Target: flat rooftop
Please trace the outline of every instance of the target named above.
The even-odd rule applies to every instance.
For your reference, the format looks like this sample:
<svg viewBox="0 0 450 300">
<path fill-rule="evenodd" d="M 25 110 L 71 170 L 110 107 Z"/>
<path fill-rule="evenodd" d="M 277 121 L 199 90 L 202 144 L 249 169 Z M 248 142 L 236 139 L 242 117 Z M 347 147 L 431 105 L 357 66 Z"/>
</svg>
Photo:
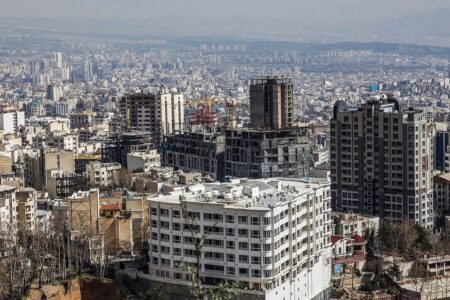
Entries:
<svg viewBox="0 0 450 300">
<path fill-rule="evenodd" d="M 231 182 L 223 183 L 200 183 L 190 186 L 185 190 L 175 192 L 167 196 L 160 195 L 148 200 L 179 204 L 180 198 L 184 198 L 188 202 L 207 203 L 216 204 L 231 208 L 247 208 L 267 210 L 271 208 L 297 199 L 302 196 L 306 202 L 308 194 L 312 192 L 317 188 L 324 186 L 328 186 L 331 182 L 324 178 L 295 179 L 289 178 L 271 178 L 269 179 L 232 179 Z"/>
</svg>

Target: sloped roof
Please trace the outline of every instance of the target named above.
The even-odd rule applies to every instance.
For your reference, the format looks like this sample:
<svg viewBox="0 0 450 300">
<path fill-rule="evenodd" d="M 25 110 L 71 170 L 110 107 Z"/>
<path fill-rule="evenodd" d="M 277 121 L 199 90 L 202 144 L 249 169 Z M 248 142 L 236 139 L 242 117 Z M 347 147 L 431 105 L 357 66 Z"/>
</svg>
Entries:
<svg viewBox="0 0 450 300">
<path fill-rule="evenodd" d="M 115 203 L 116 204 L 102 205 L 100 208 L 100 210 L 105 211 L 119 211 L 121 210 L 119 206 L 119 204 Z"/>
<path fill-rule="evenodd" d="M 365 241 L 365 239 L 359 235 L 355 234 L 357 235 L 355 235 L 351 238 L 355 241 L 353 242 L 360 243 L 364 243 Z"/>
<path fill-rule="evenodd" d="M 336 235 L 332 235 L 331 237 L 331 241 L 332 245 L 333 245 L 340 240 L 343 239 L 343 236 Z"/>
</svg>

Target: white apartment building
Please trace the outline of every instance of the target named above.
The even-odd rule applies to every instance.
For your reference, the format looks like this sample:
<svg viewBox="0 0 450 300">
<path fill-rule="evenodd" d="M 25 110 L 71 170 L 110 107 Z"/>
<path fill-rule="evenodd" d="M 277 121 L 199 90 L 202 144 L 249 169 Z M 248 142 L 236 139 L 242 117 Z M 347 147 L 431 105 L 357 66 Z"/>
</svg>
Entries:
<svg viewBox="0 0 450 300">
<path fill-rule="evenodd" d="M 422 226 L 430 228 L 434 226 L 432 173 L 433 167 L 433 126 L 425 118 L 422 111 L 410 108 L 402 109 L 396 99 L 385 95 L 379 95 L 378 98 L 372 98 L 365 104 L 358 108 L 349 108 L 343 100 L 335 102 L 333 117 L 330 123 L 330 157 L 333 205 L 336 211 L 347 212 L 351 211 L 363 214 L 370 214 L 396 222 L 401 222 L 405 219 L 409 219 Z"/>
<path fill-rule="evenodd" d="M 103 163 L 98 161 L 94 161 L 86 165 L 86 169 L 85 176 L 88 180 L 92 186 L 111 186 L 113 182 L 114 178 L 114 173 L 122 168 L 120 164 L 116 163 Z"/>
<path fill-rule="evenodd" d="M 156 149 L 145 152 L 133 152 L 127 154 L 127 167 L 130 172 L 136 172 L 134 171 L 145 172 L 149 172 L 151 168 L 159 168 L 161 165 L 161 159 L 160 155 Z"/>
<path fill-rule="evenodd" d="M 183 264 L 195 262 L 193 238 L 188 225 L 198 226 L 199 235 L 205 237 L 204 246 L 201 252 L 201 275 L 205 285 L 214 285 L 223 281 L 236 284 L 240 289 L 240 295 L 249 294 L 249 299 L 327 299 L 331 273 L 331 235 L 332 231 L 330 183 L 327 179 L 313 179 L 305 180 L 285 178 L 256 179 L 234 179 L 229 183 L 206 183 L 188 186 L 188 192 L 176 192 L 166 196 L 160 195 L 149 199 L 149 232 L 150 256 L 149 273 L 157 281 L 166 281 L 182 285 L 189 284 L 189 274 Z M 180 201 L 184 203 L 184 214 L 180 205 Z"/>
<path fill-rule="evenodd" d="M 13 108 L 3 108 L 2 112 L 0 114 L 0 130 L 3 130 L 4 135 L 5 134 L 13 134 L 15 135 L 19 133 L 19 131 L 20 127 L 25 125 L 25 115 L 24 111 L 20 111 Z"/>
<path fill-rule="evenodd" d="M 126 130 L 139 129 L 152 132 L 154 136 L 154 141 L 155 145 L 159 146 L 161 141 L 161 136 L 165 134 L 170 134 L 177 130 L 184 129 L 184 98 L 182 94 L 176 92 L 176 90 L 170 90 L 162 86 L 158 88 L 145 88 L 142 93 L 130 94 L 123 96 L 120 102 L 120 111 L 123 121 L 122 125 Z"/>
<path fill-rule="evenodd" d="M 53 135 L 48 136 L 47 145 L 50 147 L 57 148 L 61 150 L 65 150 L 72 151 L 76 153 L 78 152 L 79 144 L 78 135 L 76 134 L 66 134 L 62 132 L 56 132 L 56 131 L 51 134 Z"/>
</svg>

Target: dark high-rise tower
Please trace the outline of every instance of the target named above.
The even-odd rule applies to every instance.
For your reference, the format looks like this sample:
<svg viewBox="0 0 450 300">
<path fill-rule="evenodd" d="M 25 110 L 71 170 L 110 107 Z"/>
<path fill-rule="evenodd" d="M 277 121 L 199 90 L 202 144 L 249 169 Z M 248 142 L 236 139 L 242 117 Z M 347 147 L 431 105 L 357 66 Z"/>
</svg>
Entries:
<svg viewBox="0 0 450 300">
<path fill-rule="evenodd" d="M 331 185 L 332 202 L 334 210 L 342 212 L 352 212 L 371 214 L 399 223 L 405 219 L 409 219 L 424 227 L 432 227 L 434 222 L 433 201 L 432 169 L 433 165 L 432 145 L 433 127 L 426 119 L 421 111 L 410 108 L 402 109 L 397 101 L 390 96 L 380 95 L 380 98 L 373 98 L 359 108 L 347 108 L 345 102 L 339 101 L 335 102 L 333 117 L 330 123 L 330 145 Z"/>
<path fill-rule="evenodd" d="M 277 129 L 290 127 L 292 126 L 293 112 L 293 86 L 291 78 L 283 77 L 267 77 L 260 79 L 252 79 L 250 87 L 250 111 L 251 123 L 253 127 Z"/>
</svg>

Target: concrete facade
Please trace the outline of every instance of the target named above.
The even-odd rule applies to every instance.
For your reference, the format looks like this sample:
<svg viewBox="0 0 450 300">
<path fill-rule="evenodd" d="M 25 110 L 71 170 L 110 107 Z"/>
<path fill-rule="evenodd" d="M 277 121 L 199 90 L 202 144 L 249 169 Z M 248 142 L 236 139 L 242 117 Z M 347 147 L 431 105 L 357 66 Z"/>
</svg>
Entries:
<svg viewBox="0 0 450 300">
<path fill-rule="evenodd" d="M 17 135 L 19 132 L 20 127 L 25 125 L 25 113 L 22 111 L 17 110 L 13 109 L 3 109 L 3 110 L 0 114 L 0 130 L 3 130 L 4 135 L 5 134 L 12 134 Z"/>
<path fill-rule="evenodd" d="M 252 127 L 257 128 L 270 128 L 274 129 L 292 127 L 293 123 L 293 85 L 291 79 L 286 77 L 269 77 L 265 78 L 252 80 L 250 86 L 250 115 Z"/>
<path fill-rule="evenodd" d="M 285 177 L 299 177 L 307 175 L 312 164 L 311 145 L 309 138 L 309 128 L 285 128 L 287 129 L 271 130 L 235 129 L 230 129 L 225 131 L 225 175 L 235 177 L 262 178 L 282 176 Z"/>
<path fill-rule="evenodd" d="M 330 123 L 331 129 L 331 147 L 330 156 L 333 204 L 336 211 L 343 212 L 353 211 L 358 213 L 375 215 L 396 222 L 400 222 L 405 219 L 409 219 L 424 227 L 432 227 L 434 223 L 432 174 L 433 164 L 433 127 L 424 117 L 421 111 L 410 109 L 402 110 L 396 100 L 389 96 L 382 95 L 377 98 L 373 98 L 364 105 L 357 109 L 347 109 L 345 103 L 341 101 L 335 103 L 333 118 Z"/>
<path fill-rule="evenodd" d="M 180 131 L 172 135 L 168 135 L 164 136 L 164 141 L 162 147 L 161 155 L 163 164 L 167 166 L 175 167 L 187 172 L 199 172 L 214 179 L 223 180 L 225 175 L 224 166 L 225 136 L 221 133 L 194 132 L 184 131 Z"/>
<path fill-rule="evenodd" d="M 187 224 L 195 224 L 198 234 L 207 234 L 201 254 L 201 274 L 206 285 L 214 285 L 222 281 L 234 283 L 242 289 L 261 295 L 263 299 L 308 299 L 321 298 L 328 289 L 331 275 L 331 227 L 330 182 L 321 179 L 300 180 L 284 178 L 275 178 L 264 180 L 234 179 L 231 183 L 199 184 L 189 186 L 189 191 L 149 199 L 149 213 L 150 275 L 157 280 L 184 283 L 189 281 L 189 273 L 180 263 L 195 263 L 194 247 L 191 234 Z"/>
</svg>

